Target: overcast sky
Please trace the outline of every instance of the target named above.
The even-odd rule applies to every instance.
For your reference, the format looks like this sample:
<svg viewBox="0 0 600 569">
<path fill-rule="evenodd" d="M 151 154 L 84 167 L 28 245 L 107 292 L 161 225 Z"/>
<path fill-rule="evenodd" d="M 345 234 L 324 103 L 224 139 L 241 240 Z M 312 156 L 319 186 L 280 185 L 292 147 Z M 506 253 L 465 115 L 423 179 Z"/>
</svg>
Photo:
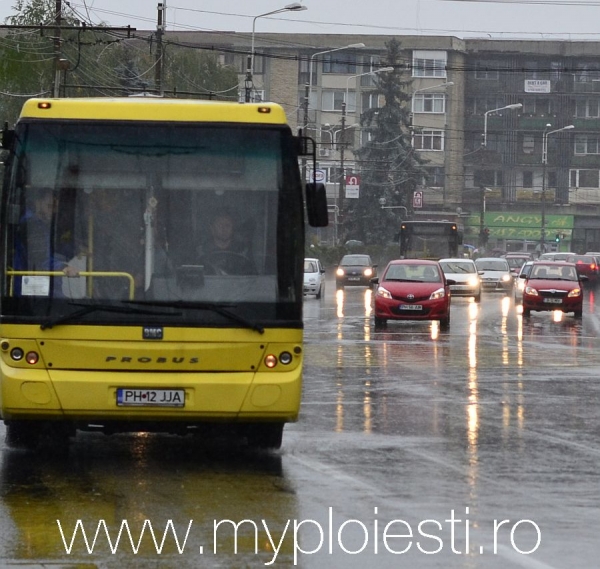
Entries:
<svg viewBox="0 0 600 569">
<path fill-rule="evenodd" d="M 459 37 L 474 37 L 547 39 L 600 40 L 600 0 L 374 0 L 302 0 L 308 10 L 263 17 L 256 20 L 256 32 L 408 35 L 453 35 Z M 294 0 L 163 0 L 167 7 L 167 30 L 199 30 L 251 32 L 254 17 L 281 8 Z M 158 1 L 152 0 L 63 0 L 64 6 L 68 4 L 84 18 L 94 23 L 102 22 L 115 26 L 130 25 L 135 28 L 148 30 L 156 27 Z M 0 17 L 2 21 L 13 13 L 12 7 L 16 0 L 0 0 Z"/>
</svg>

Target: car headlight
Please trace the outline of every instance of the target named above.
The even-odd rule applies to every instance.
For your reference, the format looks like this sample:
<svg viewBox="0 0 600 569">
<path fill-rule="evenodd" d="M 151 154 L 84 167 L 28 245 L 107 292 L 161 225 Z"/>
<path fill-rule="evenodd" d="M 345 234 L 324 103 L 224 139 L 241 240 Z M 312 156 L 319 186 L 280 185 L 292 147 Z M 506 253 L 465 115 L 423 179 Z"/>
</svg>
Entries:
<svg viewBox="0 0 600 569">
<path fill-rule="evenodd" d="M 570 291 L 567 296 L 570 297 L 577 297 L 581 296 L 581 289 L 577 288 Z"/>
<path fill-rule="evenodd" d="M 536 289 L 532 287 L 528 286 L 526 286 L 524 290 L 525 294 L 527 294 L 533 296 L 538 296 L 538 293 Z"/>
<path fill-rule="evenodd" d="M 386 289 L 381 286 L 380 285 L 377 289 L 376 295 L 382 297 L 382 298 L 391 299 L 392 297 L 391 293 Z"/>
<path fill-rule="evenodd" d="M 340 277 L 345 275 L 345 271 L 341 268 L 338 268 L 335 275 L 340 276 Z"/>
<path fill-rule="evenodd" d="M 525 284 L 525 280 L 523 279 L 519 279 L 517 282 L 517 288 L 519 291 L 523 291 Z"/>
<path fill-rule="evenodd" d="M 445 290 L 444 288 L 440 288 L 433 292 L 430 296 L 430 300 L 440 299 L 444 297 L 445 295 Z"/>
<path fill-rule="evenodd" d="M 373 272 L 371 268 L 368 268 L 363 271 L 364 276 L 368 277 L 372 276 Z"/>
<path fill-rule="evenodd" d="M 477 277 L 470 277 L 467 282 L 468 285 L 471 286 L 477 286 L 479 283 L 479 278 Z"/>
<path fill-rule="evenodd" d="M 510 275 L 506 274 L 502 276 L 502 280 L 503 282 L 507 282 L 511 280 L 512 277 Z"/>
</svg>

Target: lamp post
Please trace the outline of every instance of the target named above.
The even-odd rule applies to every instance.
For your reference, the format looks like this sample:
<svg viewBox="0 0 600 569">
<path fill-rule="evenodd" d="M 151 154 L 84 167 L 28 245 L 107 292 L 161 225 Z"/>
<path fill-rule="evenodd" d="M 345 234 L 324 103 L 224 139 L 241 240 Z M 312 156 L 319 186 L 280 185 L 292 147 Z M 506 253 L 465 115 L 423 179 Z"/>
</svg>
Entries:
<svg viewBox="0 0 600 569">
<path fill-rule="evenodd" d="M 360 48 L 365 47 L 365 43 L 354 43 L 341 47 L 323 51 L 312 54 L 309 63 L 309 80 L 305 87 L 304 114 L 304 128 L 306 129 L 308 125 L 309 97 L 312 91 L 312 77 L 313 61 L 315 57 L 325 54 L 353 48 Z"/>
<path fill-rule="evenodd" d="M 548 136 L 552 134 L 567 130 L 573 129 L 575 125 L 570 125 L 550 131 L 546 130 L 552 126 L 548 123 L 543 131 L 542 146 L 542 183 L 541 206 L 541 224 L 540 247 L 540 253 L 544 253 L 546 232 L 546 185 L 547 163 L 547 156 Z"/>
<path fill-rule="evenodd" d="M 350 80 L 358 78 L 363 76 L 370 75 L 374 75 L 380 73 L 394 71 L 394 67 L 386 67 L 359 74 L 351 76 L 347 78 L 347 82 L 345 100 L 346 104 L 348 104 L 349 92 L 349 84 Z M 355 101 L 355 112 L 356 110 L 356 99 Z"/>
<path fill-rule="evenodd" d="M 522 108 L 523 105 L 520 102 L 515 104 L 511 104 L 498 108 L 489 110 L 484 113 L 484 135 L 482 145 L 483 147 L 487 147 L 487 127 L 488 115 L 502 110 L 513 109 L 517 109 Z"/>
<path fill-rule="evenodd" d="M 253 79 L 254 53 L 255 28 L 256 20 L 262 17 L 289 11 L 301 11 L 309 9 L 298 2 L 294 2 L 285 6 L 282 8 L 258 15 L 253 18 L 251 41 L 251 51 L 248 57 L 247 69 L 245 83 L 245 102 L 250 102 Z"/>
</svg>

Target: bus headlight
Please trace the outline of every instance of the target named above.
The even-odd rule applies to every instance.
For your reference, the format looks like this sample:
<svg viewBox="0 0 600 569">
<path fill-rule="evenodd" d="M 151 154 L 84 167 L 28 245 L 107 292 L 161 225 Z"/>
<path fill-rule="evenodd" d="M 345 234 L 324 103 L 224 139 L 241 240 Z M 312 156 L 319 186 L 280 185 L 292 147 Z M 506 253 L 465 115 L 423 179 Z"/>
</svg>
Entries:
<svg viewBox="0 0 600 569">
<path fill-rule="evenodd" d="M 35 365 L 39 360 L 39 356 L 36 352 L 32 351 L 31 351 L 26 354 L 26 359 L 27 363 L 31 365 Z"/>
<path fill-rule="evenodd" d="M 278 361 L 276 356 L 272 354 L 268 354 L 265 358 L 264 362 L 266 367 L 269 368 L 273 368 L 277 365 L 277 361 Z"/>
<path fill-rule="evenodd" d="M 18 361 L 22 360 L 24 356 L 24 351 L 20 348 L 16 347 L 11 350 L 10 354 L 12 359 L 16 361 Z"/>
</svg>

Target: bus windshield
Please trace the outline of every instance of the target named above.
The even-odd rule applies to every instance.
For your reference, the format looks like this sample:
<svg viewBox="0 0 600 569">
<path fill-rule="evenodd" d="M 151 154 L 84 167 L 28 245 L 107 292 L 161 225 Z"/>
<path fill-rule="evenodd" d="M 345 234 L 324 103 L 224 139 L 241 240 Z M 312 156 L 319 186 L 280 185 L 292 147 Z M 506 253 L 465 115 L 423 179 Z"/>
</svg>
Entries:
<svg viewBox="0 0 600 569">
<path fill-rule="evenodd" d="M 399 237 L 401 256 L 405 258 L 416 258 L 431 259 L 452 258 L 458 256 L 458 246 L 462 241 L 457 224 L 449 221 L 406 221 L 402 223 Z"/>
<path fill-rule="evenodd" d="M 272 126 L 100 121 L 30 121 L 21 122 L 16 132 L 16 143 L 8 189 L 3 237 L 7 253 L 2 288 L 4 314 L 28 316 L 61 312 L 65 304 L 96 300 L 108 303 L 142 301 L 164 306 L 171 302 L 230 304 L 243 311 L 259 303 L 263 314 L 274 319 L 284 313 L 275 305 L 301 299 L 300 285 L 294 282 L 296 267 L 288 260 L 296 257 L 296 240 L 277 238 L 284 228 L 302 226 L 302 203 L 296 180 L 289 184 L 291 154 L 283 151 L 291 134 L 279 125 Z M 109 317 L 127 320 L 135 317 L 125 311 Z M 190 311 L 194 318 L 211 318 L 202 311 Z M 101 311 L 88 318 L 106 318 Z"/>
</svg>

